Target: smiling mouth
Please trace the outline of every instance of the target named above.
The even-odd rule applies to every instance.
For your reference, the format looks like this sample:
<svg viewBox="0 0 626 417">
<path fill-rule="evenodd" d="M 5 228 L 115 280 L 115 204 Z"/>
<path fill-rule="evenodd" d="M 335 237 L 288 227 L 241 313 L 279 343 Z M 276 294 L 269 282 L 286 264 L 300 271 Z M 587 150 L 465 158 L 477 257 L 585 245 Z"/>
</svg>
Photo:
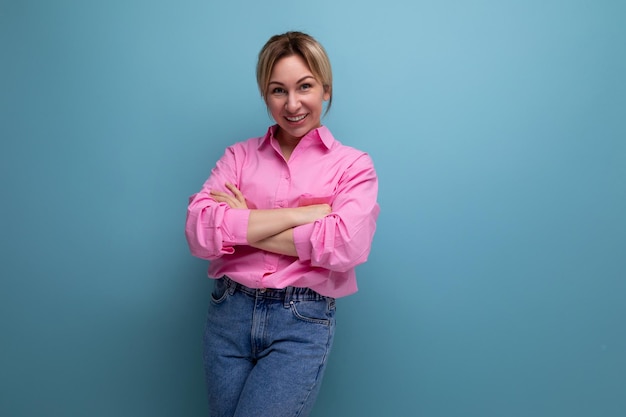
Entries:
<svg viewBox="0 0 626 417">
<path fill-rule="evenodd" d="M 290 122 L 299 122 L 304 119 L 309 115 L 307 114 L 302 115 L 293 117 L 289 117 L 285 116 L 285 119 Z"/>
</svg>

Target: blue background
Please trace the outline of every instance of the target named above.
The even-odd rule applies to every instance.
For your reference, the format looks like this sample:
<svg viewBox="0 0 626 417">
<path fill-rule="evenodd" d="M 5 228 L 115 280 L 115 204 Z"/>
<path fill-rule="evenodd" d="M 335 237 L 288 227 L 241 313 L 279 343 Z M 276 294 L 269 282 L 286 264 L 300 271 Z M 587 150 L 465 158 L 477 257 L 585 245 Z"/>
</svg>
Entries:
<svg viewBox="0 0 626 417">
<path fill-rule="evenodd" d="M 423 1 L 404 0 L 339 2 L 146 0 L 142 1 L 0 1 L 0 168 L 1 172 L 0 416 L 194 416 L 206 414 L 200 342 L 211 283 L 205 276 L 206 262 L 190 257 L 182 234 L 187 197 L 197 191 L 227 144 L 264 133 L 271 122 L 255 86 L 254 67 L 258 51 L 270 35 L 292 29 L 308 31 L 324 43 L 334 65 L 335 85 L 334 107 L 325 121 L 340 141 L 371 153 L 379 173 L 381 214 L 370 260 L 358 269 L 361 292 L 338 301 L 338 334 L 315 416 L 534 417 L 616 417 L 626 415 L 626 3 L 617 0 Z"/>
</svg>

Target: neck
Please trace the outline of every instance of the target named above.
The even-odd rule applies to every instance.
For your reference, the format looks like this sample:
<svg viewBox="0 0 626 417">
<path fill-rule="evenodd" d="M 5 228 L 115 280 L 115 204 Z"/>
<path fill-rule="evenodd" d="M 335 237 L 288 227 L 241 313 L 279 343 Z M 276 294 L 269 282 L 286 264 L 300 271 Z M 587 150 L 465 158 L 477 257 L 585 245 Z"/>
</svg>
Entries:
<svg viewBox="0 0 626 417">
<path fill-rule="evenodd" d="M 282 129 L 278 127 L 275 137 L 281 146 L 282 147 L 286 147 L 295 148 L 301 139 L 301 137 L 295 137 L 288 134 Z"/>
</svg>

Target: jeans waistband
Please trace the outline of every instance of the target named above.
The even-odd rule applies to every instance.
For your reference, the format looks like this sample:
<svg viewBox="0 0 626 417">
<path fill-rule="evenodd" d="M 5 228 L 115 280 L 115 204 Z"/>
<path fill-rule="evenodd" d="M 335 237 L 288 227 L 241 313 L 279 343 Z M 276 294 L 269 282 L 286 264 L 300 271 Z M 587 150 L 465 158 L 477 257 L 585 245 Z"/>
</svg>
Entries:
<svg viewBox="0 0 626 417">
<path fill-rule="evenodd" d="M 324 300 L 330 298 L 322 295 L 309 288 L 295 287 L 287 287 L 283 289 L 275 289 L 267 288 L 257 289 L 248 287 L 238 283 L 226 276 L 222 277 L 229 291 L 232 295 L 236 290 L 254 297 L 260 297 L 269 299 L 282 300 L 285 302 L 294 301 L 313 301 Z"/>
</svg>

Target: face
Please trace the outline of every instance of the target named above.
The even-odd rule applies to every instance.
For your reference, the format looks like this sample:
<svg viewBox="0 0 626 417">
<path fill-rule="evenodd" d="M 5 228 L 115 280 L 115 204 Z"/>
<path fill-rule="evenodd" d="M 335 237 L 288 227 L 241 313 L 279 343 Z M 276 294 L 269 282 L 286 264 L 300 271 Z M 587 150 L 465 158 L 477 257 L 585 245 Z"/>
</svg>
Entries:
<svg viewBox="0 0 626 417">
<path fill-rule="evenodd" d="M 270 81 L 266 95 L 266 103 L 272 116 L 279 126 L 278 140 L 297 141 L 311 130 L 320 126 L 323 107 L 323 101 L 327 101 L 330 97 L 322 85 L 313 75 L 303 58 L 297 55 L 282 58 L 276 62 L 271 72 Z"/>
</svg>

